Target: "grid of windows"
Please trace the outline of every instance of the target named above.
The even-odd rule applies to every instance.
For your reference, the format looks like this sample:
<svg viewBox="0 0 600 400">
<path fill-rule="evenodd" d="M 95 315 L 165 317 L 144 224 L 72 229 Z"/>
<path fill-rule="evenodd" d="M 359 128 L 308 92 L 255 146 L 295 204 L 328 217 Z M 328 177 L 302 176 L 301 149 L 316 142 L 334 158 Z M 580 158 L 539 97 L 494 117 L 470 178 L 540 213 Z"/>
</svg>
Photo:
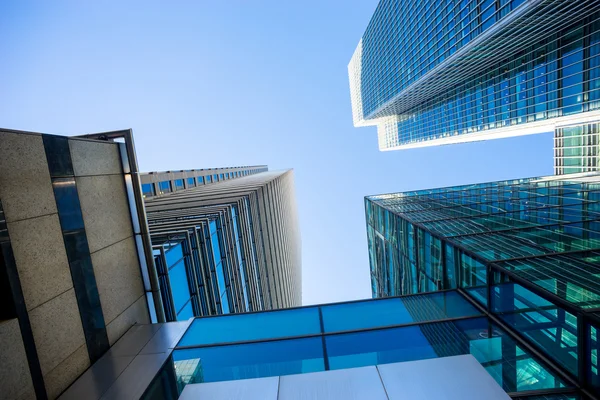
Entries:
<svg viewBox="0 0 600 400">
<path fill-rule="evenodd" d="M 381 0 L 362 38 L 363 51 L 362 70 L 362 98 L 364 115 L 369 115 L 412 83 L 506 16 L 525 0 L 450 0 L 434 2 L 420 0 L 414 1 Z"/>
<path fill-rule="evenodd" d="M 374 196 L 365 199 L 373 297 L 379 297 L 456 288 L 489 312 L 554 361 L 556 365 L 582 384 L 598 385 L 594 351 L 598 345 L 594 330 L 599 321 L 595 312 L 600 306 L 600 173 L 532 178 Z"/>
<path fill-rule="evenodd" d="M 399 116 L 396 129 L 389 131 L 396 137 L 388 138 L 392 145 L 408 144 L 506 127 L 600 109 L 600 13 L 595 13 L 576 27 L 560 32 L 516 55 L 511 59 L 481 75 L 443 94 L 427 101 Z"/>
<path fill-rule="evenodd" d="M 555 130 L 554 145 L 555 159 L 554 157 L 555 174 L 559 175 L 573 173 L 578 173 L 598 170 L 600 166 L 600 123 L 594 123 L 581 125 L 558 128 Z"/>
</svg>

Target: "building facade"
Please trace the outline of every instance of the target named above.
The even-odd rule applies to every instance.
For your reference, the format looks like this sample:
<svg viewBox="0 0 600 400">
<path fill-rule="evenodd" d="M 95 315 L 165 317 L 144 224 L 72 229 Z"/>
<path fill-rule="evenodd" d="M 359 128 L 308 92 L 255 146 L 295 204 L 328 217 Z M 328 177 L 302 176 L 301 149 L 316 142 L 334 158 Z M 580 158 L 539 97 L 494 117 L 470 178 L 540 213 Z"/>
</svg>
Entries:
<svg viewBox="0 0 600 400">
<path fill-rule="evenodd" d="M 60 136 L 0 129 L 0 357 L 0 397 L 8 399 L 55 398 L 96 361 L 133 325 L 150 323 L 149 304 L 154 308 L 151 284 L 148 275 L 146 250 L 152 251 L 148 243 L 145 248 L 139 221 L 143 215 L 135 200 L 136 168 L 132 142 L 118 143 L 108 140 L 110 136 L 131 139 L 131 131 L 113 132 L 97 135 L 104 140 Z"/>
<path fill-rule="evenodd" d="M 373 298 L 381 297 L 456 289 L 488 311 L 489 315 L 500 320 L 504 329 L 511 329 L 524 340 L 541 351 L 580 386 L 598 390 L 597 361 L 597 313 L 600 309 L 600 174 L 595 172 L 496 182 L 382 195 L 368 196 L 365 200 Z"/>
<path fill-rule="evenodd" d="M 431 293 L 257 312 L 201 317 L 182 322 L 166 323 L 154 330 L 154 325 L 142 325 L 126 334 L 118 345 L 119 354 L 106 354 L 106 360 L 127 354 L 134 358 L 120 375 L 113 374 L 111 379 L 100 380 L 103 364 L 89 370 L 63 395 L 62 399 L 187 399 L 208 398 L 218 400 L 249 398 L 289 400 L 298 398 L 387 400 L 408 398 L 416 400 L 443 399 L 534 399 L 573 400 L 596 399 L 599 383 L 597 365 L 597 316 L 589 315 L 583 320 L 542 297 L 539 293 L 508 279 L 500 279 L 486 287 L 492 301 L 485 305 L 461 288 Z M 579 357 L 575 375 L 569 368 L 573 354 Z M 554 343 L 556 336 L 563 337 L 564 342 Z"/>
<path fill-rule="evenodd" d="M 600 167 L 600 123 L 590 123 L 586 124 L 576 125 L 562 127 L 555 130 L 554 143 L 554 171 L 556 175 L 597 171 Z"/>
<path fill-rule="evenodd" d="M 563 127 L 600 121 L 600 5 L 598 1 L 519 0 L 413 1 L 381 0 L 348 66 L 354 126 L 377 125 L 380 150 L 393 150 L 456 143 L 554 131 Z"/>
<path fill-rule="evenodd" d="M 142 175 L 142 185 L 152 185 L 156 188 L 176 188 L 173 193 L 145 197 L 145 204 L 163 303 L 167 321 L 186 320 L 190 317 L 275 309 L 301 305 L 301 270 L 300 245 L 294 192 L 293 171 L 268 172 L 266 166 L 209 170 L 190 171 L 175 173 L 155 173 Z M 143 183 L 150 178 L 155 179 L 154 183 Z"/>
</svg>

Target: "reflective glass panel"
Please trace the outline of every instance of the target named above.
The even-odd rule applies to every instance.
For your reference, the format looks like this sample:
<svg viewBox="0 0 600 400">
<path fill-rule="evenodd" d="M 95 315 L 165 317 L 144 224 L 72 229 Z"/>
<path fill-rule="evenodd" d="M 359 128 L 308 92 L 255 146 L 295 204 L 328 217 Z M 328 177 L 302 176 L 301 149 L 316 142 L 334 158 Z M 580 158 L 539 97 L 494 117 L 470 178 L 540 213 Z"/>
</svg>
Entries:
<svg viewBox="0 0 600 400">
<path fill-rule="evenodd" d="M 457 355 L 472 354 L 507 392 L 561 387 L 565 384 L 543 366 L 517 346 L 514 341 L 498 328 L 493 327 L 484 317 L 467 320 L 427 324 L 354 333 L 327 335 L 326 340 L 330 369 L 339 369 Z"/>
<path fill-rule="evenodd" d="M 504 282 L 493 285 L 492 296 L 492 310 L 513 328 L 527 337 L 541 348 L 544 352 L 557 361 L 574 374 L 577 375 L 577 350 L 578 346 L 577 331 L 577 317 L 521 286 L 503 278 Z"/>
<path fill-rule="evenodd" d="M 321 306 L 325 332 L 330 332 L 381 327 L 416 322 L 427 321 L 467 316 L 481 315 L 474 307 L 457 292 L 453 291 L 409 296 L 402 298 L 398 298 L 379 300 L 369 300 L 361 302 Z"/>
<path fill-rule="evenodd" d="M 177 369 L 178 363 L 186 360 L 195 364 L 194 371 L 186 382 L 196 383 L 235 380 L 324 371 L 322 340 L 318 338 L 311 338 L 265 342 L 249 344 L 209 347 L 186 350 L 175 350 L 172 355 Z"/>
<path fill-rule="evenodd" d="M 195 319 L 179 343 L 179 346 L 201 345 L 244 341 L 286 337 L 304 335 L 317 334 L 321 333 L 318 308 L 303 308 L 286 310 L 213 317 Z"/>
</svg>

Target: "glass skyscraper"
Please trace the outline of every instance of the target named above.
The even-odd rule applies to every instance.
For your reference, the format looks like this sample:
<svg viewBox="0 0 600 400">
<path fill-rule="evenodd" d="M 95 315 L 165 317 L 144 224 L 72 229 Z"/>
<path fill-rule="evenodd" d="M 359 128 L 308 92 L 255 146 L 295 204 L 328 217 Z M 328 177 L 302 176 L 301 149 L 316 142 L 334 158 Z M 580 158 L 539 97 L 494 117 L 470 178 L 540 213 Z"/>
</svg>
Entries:
<svg viewBox="0 0 600 400">
<path fill-rule="evenodd" d="M 392 150 L 472 141 L 554 131 L 567 126 L 590 123 L 600 120 L 600 4 L 596 1 L 507 0 L 419 1 L 381 0 L 348 66 L 354 126 L 377 125 L 380 150 Z"/>
<path fill-rule="evenodd" d="M 595 172 L 513 180 L 407 192 L 369 196 L 365 200 L 373 298 L 455 289 L 481 307 L 505 329 L 544 353 L 553 363 L 582 387 L 599 388 L 597 357 L 597 331 L 600 307 L 600 173 Z"/>
<path fill-rule="evenodd" d="M 297 228 L 293 181 L 293 171 L 269 172 L 266 166 L 257 166 L 144 174 L 141 178 L 145 199 L 145 207 L 166 321 L 184 320 L 197 316 L 267 310 L 301 305 L 301 269 L 299 236 Z"/>
</svg>

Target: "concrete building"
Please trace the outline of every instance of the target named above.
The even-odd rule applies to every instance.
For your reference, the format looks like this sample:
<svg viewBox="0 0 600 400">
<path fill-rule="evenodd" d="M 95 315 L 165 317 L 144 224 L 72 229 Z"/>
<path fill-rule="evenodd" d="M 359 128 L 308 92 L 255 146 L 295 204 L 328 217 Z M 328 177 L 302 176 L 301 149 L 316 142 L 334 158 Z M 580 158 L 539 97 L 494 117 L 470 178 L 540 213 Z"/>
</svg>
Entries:
<svg viewBox="0 0 600 400">
<path fill-rule="evenodd" d="M 0 275 L 1 279 L 0 364 L 0 393 L 2 398 L 55 398 L 100 357 L 133 325 L 151 322 L 147 300 L 152 301 L 152 291 L 148 276 L 146 251 L 151 251 L 148 240 L 145 249 L 140 227 L 140 216 L 144 212 L 135 201 L 136 169 L 132 141 L 126 143 L 5 130 L 0 130 Z M 131 139 L 130 131 L 104 133 L 103 137 L 119 136 Z"/>
</svg>

